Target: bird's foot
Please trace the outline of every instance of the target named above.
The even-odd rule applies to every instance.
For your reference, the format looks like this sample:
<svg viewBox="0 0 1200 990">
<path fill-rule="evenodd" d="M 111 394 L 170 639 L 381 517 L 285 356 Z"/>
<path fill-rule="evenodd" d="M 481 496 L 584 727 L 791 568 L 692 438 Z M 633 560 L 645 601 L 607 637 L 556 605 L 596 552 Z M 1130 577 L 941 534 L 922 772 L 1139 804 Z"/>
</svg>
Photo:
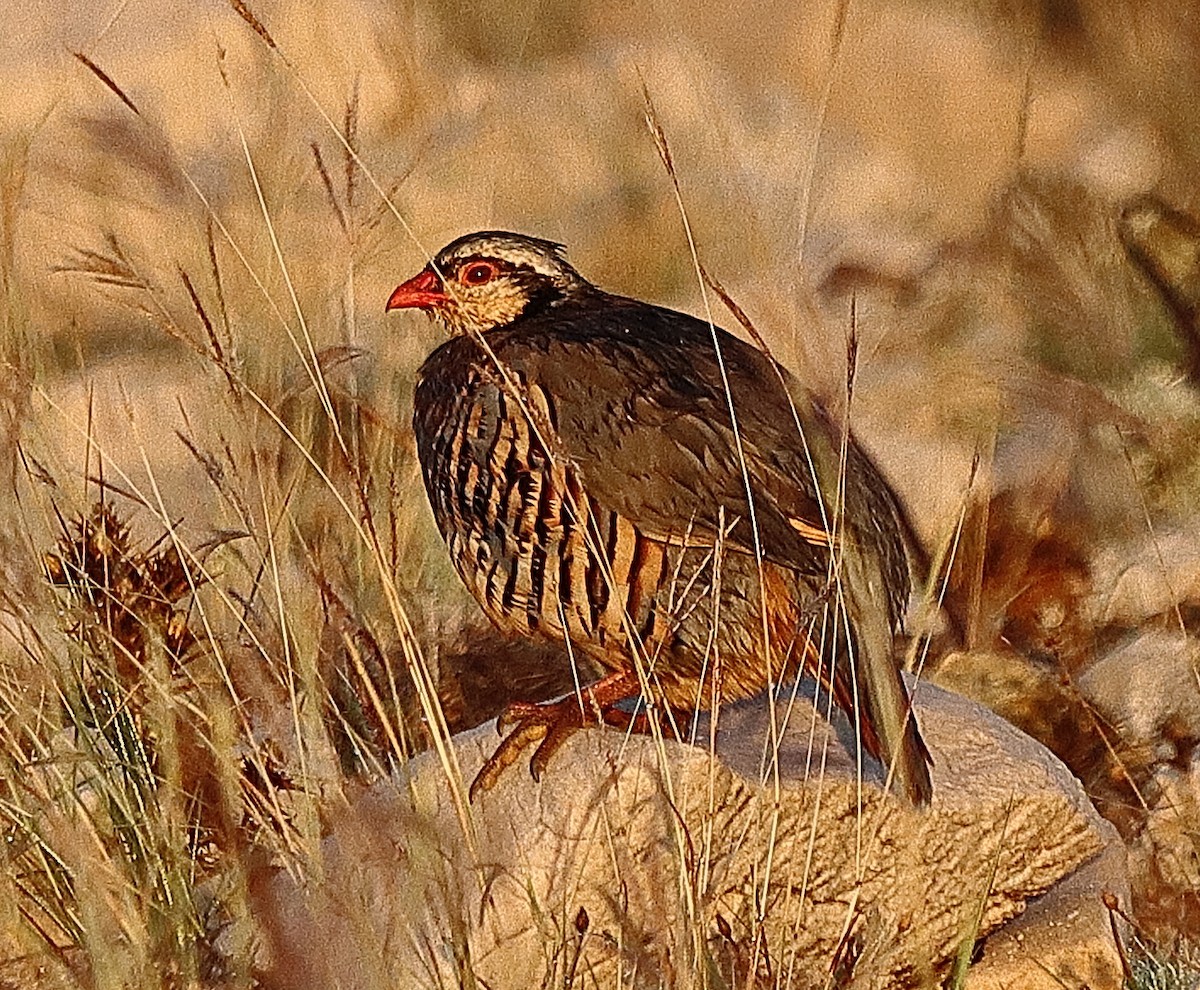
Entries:
<svg viewBox="0 0 1200 990">
<path fill-rule="evenodd" d="M 514 702 L 503 711 L 497 721 L 498 731 L 512 730 L 478 772 L 470 787 L 469 798 L 473 801 L 478 794 L 491 788 L 504 770 L 517 760 L 526 747 L 538 743 L 530 760 L 530 771 L 535 780 L 540 778 L 553 755 L 573 733 L 584 726 L 605 724 L 638 732 L 648 731 L 648 720 L 644 713 L 632 714 L 616 707 L 620 702 L 637 696 L 641 690 L 634 671 L 622 671 L 608 676 L 577 694 L 552 702 L 538 703 Z"/>
</svg>

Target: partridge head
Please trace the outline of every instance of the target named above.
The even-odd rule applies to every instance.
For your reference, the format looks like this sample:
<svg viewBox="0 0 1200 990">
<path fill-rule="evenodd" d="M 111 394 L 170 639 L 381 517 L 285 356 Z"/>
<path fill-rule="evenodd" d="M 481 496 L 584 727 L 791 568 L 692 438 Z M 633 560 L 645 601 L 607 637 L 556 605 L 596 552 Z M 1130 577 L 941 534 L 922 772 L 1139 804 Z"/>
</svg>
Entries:
<svg viewBox="0 0 1200 990">
<path fill-rule="evenodd" d="M 424 311 L 455 335 L 481 334 L 558 305 L 565 300 L 596 291 L 564 258 L 562 245 L 542 239 L 496 231 L 485 231 L 462 236 L 442 249 L 422 271 L 393 290 L 385 310 L 416 308 Z"/>
</svg>

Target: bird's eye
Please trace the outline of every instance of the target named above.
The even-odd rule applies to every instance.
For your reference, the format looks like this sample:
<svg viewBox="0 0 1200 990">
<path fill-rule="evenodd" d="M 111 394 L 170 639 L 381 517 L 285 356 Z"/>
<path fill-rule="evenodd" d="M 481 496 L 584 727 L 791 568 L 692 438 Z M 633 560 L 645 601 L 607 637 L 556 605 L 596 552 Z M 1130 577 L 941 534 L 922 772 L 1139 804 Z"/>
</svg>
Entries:
<svg viewBox="0 0 1200 990">
<path fill-rule="evenodd" d="M 464 269 L 460 277 L 463 282 L 470 285 L 481 285 L 491 280 L 496 275 L 496 268 L 490 263 L 472 263 Z"/>
</svg>

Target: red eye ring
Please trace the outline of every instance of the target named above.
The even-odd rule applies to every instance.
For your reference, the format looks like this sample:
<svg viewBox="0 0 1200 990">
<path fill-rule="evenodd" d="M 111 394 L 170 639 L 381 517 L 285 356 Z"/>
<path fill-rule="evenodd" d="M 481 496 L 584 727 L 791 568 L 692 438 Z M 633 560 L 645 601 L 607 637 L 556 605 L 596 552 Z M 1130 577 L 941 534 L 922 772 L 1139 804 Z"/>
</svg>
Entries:
<svg viewBox="0 0 1200 990">
<path fill-rule="evenodd" d="M 486 283 L 494 277 L 497 270 L 495 266 L 487 262 L 474 262 L 464 267 L 460 276 L 461 281 L 469 285 L 481 285 Z"/>
</svg>

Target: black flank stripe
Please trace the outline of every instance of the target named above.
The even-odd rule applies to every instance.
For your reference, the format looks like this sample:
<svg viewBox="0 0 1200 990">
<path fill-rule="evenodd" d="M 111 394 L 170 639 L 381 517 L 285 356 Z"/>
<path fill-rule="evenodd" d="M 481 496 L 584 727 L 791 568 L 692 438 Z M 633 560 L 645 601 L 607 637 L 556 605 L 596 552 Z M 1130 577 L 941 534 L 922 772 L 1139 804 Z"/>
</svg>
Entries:
<svg viewBox="0 0 1200 990">
<path fill-rule="evenodd" d="M 476 517 L 473 510 L 473 490 L 478 487 L 477 482 L 473 484 L 470 476 L 473 463 L 468 451 L 463 451 L 458 460 L 456 473 L 457 481 L 455 493 L 457 501 L 458 510 L 465 521 L 472 525 Z"/>
<path fill-rule="evenodd" d="M 542 389 L 541 393 L 545 401 L 547 414 L 552 428 L 557 432 L 558 428 L 558 420 L 556 407 L 552 396 L 549 391 Z"/>
<path fill-rule="evenodd" d="M 469 457 L 463 457 L 467 439 L 467 422 L 470 414 L 468 406 L 454 424 L 449 444 L 450 450 L 444 477 L 456 479 L 453 489 L 448 500 L 450 508 L 459 519 L 468 519 L 470 507 L 463 491 L 467 471 L 469 467 Z"/>
<path fill-rule="evenodd" d="M 548 547 L 551 536 L 548 524 L 553 512 L 552 504 L 557 494 L 553 480 L 552 468 L 545 468 L 542 473 L 542 482 L 539 495 L 539 502 L 534 522 L 534 532 L 536 542 Z"/>
<path fill-rule="evenodd" d="M 591 628 L 596 629 L 600 616 L 606 609 L 609 597 L 609 589 L 604 573 L 610 564 L 602 566 L 600 558 L 605 549 L 597 545 L 602 537 L 602 510 L 593 500 L 588 499 L 591 532 L 586 540 L 587 563 L 585 577 L 587 586 L 586 590 L 591 618 Z M 610 533 L 615 532 L 615 514 L 609 514 L 608 526 Z"/>
<path fill-rule="evenodd" d="M 536 519 L 530 520 L 529 515 L 536 512 L 536 506 L 532 497 L 532 491 L 535 485 L 535 477 L 528 471 L 522 471 L 518 478 L 517 485 L 517 490 L 519 494 L 519 503 L 516 527 L 519 539 L 523 542 L 529 539 L 534 533 L 536 526 Z"/>
<path fill-rule="evenodd" d="M 527 608 L 530 629 L 535 628 L 539 622 L 545 588 L 545 576 L 547 557 L 547 547 L 540 541 L 534 541 L 530 560 L 531 600 Z"/>
<path fill-rule="evenodd" d="M 500 501 L 497 510 L 497 519 L 507 519 L 507 502 L 511 486 L 509 467 L 513 459 L 513 449 L 515 442 L 512 438 L 511 425 L 508 420 L 507 411 L 507 404 L 502 391 L 497 396 L 499 413 L 498 420 L 497 438 L 492 447 L 493 454 L 507 432 L 508 447 L 504 457 L 504 473 L 506 482 L 502 490 Z M 489 463 L 489 474 L 491 465 Z"/>
<path fill-rule="evenodd" d="M 511 508 L 512 494 L 517 489 L 517 482 L 521 480 L 521 474 L 517 472 L 516 456 L 510 442 L 509 449 L 509 458 L 504 463 L 504 479 L 502 483 L 504 487 L 500 488 L 500 503 L 496 511 L 497 526 L 511 521 L 509 513 Z M 513 526 L 509 528 L 515 533 L 517 528 Z"/>
<path fill-rule="evenodd" d="M 539 615 L 542 610 L 545 591 L 545 576 L 551 536 L 548 523 L 556 493 L 553 481 L 552 469 L 546 468 L 543 473 L 539 502 L 536 514 L 534 528 L 534 544 L 531 565 L 531 574 L 534 603 L 534 608 Z M 555 537 L 561 537 L 565 540 L 565 531 L 555 532 Z M 559 553 L 561 562 L 561 543 Z"/>
<path fill-rule="evenodd" d="M 586 563 L 586 539 L 580 540 L 581 536 L 586 537 L 586 501 L 572 467 L 568 464 L 565 470 L 564 492 L 561 510 L 562 524 L 562 535 L 558 550 L 559 561 L 558 597 L 566 612 L 575 601 L 577 595 L 586 595 L 586 588 L 576 588 L 573 577 L 575 570 L 577 553 L 583 553 Z"/>
<path fill-rule="evenodd" d="M 515 456 L 510 453 L 509 459 L 506 463 L 504 485 L 502 492 L 498 511 L 496 527 L 498 531 L 505 528 L 514 536 L 514 543 L 519 540 L 519 506 L 520 498 L 519 487 L 520 475 L 516 468 Z M 514 508 L 512 496 L 515 490 L 518 494 L 515 517 L 510 516 L 510 510 Z M 506 541 L 505 548 L 509 547 Z"/>
<path fill-rule="evenodd" d="M 503 610 L 506 614 L 512 610 L 514 603 L 518 576 L 521 566 L 521 558 L 517 557 L 511 561 L 511 565 L 503 593 L 501 603 Z"/>
<path fill-rule="evenodd" d="M 488 572 L 485 588 L 485 597 L 489 605 L 494 609 L 500 610 L 502 604 L 496 600 L 496 591 L 495 580 L 498 569 L 505 563 L 505 559 L 501 556 L 497 556 Z"/>
<path fill-rule="evenodd" d="M 663 549 L 659 573 L 655 583 L 656 592 L 662 591 L 668 580 L 671 575 L 672 569 L 672 564 L 669 543 L 661 549 Z"/>
<path fill-rule="evenodd" d="M 517 489 L 523 467 L 517 447 L 516 437 L 517 431 L 515 424 L 509 423 L 509 445 L 503 468 L 504 484 L 497 514 L 498 519 L 509 520 L 512 509 L 511 500 L 514 489 Z M 516 519 L 519 523 L 519 505 Z M 516 530 L 515 524 L 511 529 Z"/>
<path fill-rule="evenodd" d="M 487 517 L 488 504 L 494 483 L 494 478 L 491 471 L 485 466 L 479 473 L 473 494 L 471 510 L 473 518 L 479 527 L 483 528 Z"/>
<path fill-rule="evenodd" d="M 659 608 L 659 600 L 672 573 L 671 558 L 668 546 L 664 546 L 659 549 L 661 554 L 659 572 L 654 585 L 654 592 L 647 620 L 647 626 L 643 634 L 644 640 L 648 641 L 653 635 Z"/>
<path fill-rule="evenodd" d="M 576 523 L 575 514 L 564 500 L 562 515 L 562 530 L 561 537 L 558 547 L 558 597 L 564 606 L 570 605 L 573 592 L 571 574 L 573 558 L 572 538 L 576 530 Z"/>
<path fill-rule="evenodd" d="M 479 528 L 483 529 L 488 515 L 488 507 L 495 480 L 489 464 L 491 455 L 500 441 L 505 420 L 500 414 L 492 425 L 492 435 L 482 455 L 475 455 L 480 468 L 472 495 L 471 516 Z M 482 416 L 474 440 L 481 440 L 486 430 L 486 416 Z M 498 398 L 502 404 L 503 400 L 502 393 Z"/>
<path fill-rule="evenodd" d="M 609 567 L 611 570 L 616 558 L 616 550 L 618 541 L 619 529 L 619 518 L 617 512 L 611 512 L 609 515 L 609 530 L 605 552 Z"/>
<path fill-rule="evenodd" d="M 643 644 L 649 643 L 653 637 L 656 625 L 656 618 L 657 612 L 653 598 L 646 618 L 642 626 L 638 631 L 639 636 Z"/>
</svg>

